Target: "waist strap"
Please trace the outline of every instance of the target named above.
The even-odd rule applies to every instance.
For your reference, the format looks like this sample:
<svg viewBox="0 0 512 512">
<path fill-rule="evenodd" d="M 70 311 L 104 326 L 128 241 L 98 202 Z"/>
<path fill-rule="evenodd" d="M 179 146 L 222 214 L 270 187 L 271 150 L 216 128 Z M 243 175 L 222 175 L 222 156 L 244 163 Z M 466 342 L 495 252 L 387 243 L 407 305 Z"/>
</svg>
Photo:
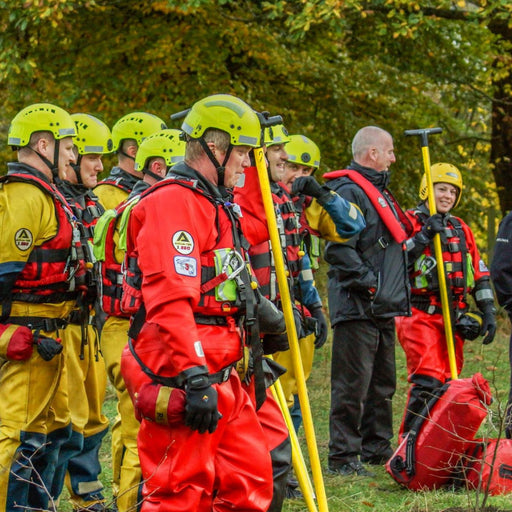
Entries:
<svg viewBox="0 0 512 512">
<path fill-rule="evenodd" d="M 138 356 L 133 345 L 132 338 L 128 338 L 128 343 L 129 349 L 143 371 L 153 382 L 165 386 L 184 389 L 185 382 L 183 378 L 178 376 L 174 377 L 166 377 L 155 374 Z M 226 382 L 229 378 L 236 364 L 232 364 L 227 366 L 215 373 L 208 375 L 209 385 L 218 384 Z"/>
<path fill-rule="evenodd" d="M 54 318 L 50 318 L 31 316 L 25 316 L 21 317 L 11 316 L 7 321 L 7 322 L 28 327 L 34 330 L 42 330 L 48 332 L 54 331 L 65 328 L 69 323 L 67 319 Z"/>
</svg>

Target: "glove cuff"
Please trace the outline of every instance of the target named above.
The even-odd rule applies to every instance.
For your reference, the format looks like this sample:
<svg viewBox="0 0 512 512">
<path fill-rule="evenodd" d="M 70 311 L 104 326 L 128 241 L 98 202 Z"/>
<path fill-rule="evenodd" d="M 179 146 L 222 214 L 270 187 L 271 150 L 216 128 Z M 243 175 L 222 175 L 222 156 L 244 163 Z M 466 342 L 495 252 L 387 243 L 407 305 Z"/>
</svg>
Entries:
<svg viewBox="0 0 512 512">
<path fill-rule="evenodd" d="M 332 200 L 335 194 L 335 192 L 323 186 L 322 187 L 322 194 L 317 197 L 317 201 L 321 206 L 325 206 L 327 204 Z"/>
</svg>

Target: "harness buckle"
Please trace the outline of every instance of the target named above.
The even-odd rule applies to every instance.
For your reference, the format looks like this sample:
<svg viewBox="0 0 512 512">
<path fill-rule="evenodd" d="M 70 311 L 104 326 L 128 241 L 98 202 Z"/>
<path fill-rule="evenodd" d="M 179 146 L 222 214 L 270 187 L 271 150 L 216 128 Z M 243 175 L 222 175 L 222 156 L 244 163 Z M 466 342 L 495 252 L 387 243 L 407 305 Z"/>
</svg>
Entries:
<svg viewBox="0 0 512 512">
<path fill-rule="evenodd" d="M 389 241 L 384 237 L 380 237 L 377 241 L 377 243 L 382 249 L 386 249 L 389 245 Z"/>
</svg>

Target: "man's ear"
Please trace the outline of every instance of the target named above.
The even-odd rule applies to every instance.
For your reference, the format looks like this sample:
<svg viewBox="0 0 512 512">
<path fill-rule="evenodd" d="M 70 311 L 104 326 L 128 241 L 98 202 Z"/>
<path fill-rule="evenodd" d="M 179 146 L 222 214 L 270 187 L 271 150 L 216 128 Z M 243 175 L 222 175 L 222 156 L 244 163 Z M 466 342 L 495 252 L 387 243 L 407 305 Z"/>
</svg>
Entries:
<svg viewBox="0 0 512 512">
<path fill-rule="evenodd" d="M 138 148 L 139 147 L 135 144 L 128 144 L 126 148 L 126 154 L 135 159 Z"/>
<path fill-rule="evenodd" d="M 43 137 L 39 138 L 36 144 L 36 151 L 42 155 L 50 159 L 50 157 L 53 158 L 53 152 L 54 146 L 52 142 L 56 143 L 58 141 L 52 141 L 48 138 L 46 137 Z"/>
</svg>

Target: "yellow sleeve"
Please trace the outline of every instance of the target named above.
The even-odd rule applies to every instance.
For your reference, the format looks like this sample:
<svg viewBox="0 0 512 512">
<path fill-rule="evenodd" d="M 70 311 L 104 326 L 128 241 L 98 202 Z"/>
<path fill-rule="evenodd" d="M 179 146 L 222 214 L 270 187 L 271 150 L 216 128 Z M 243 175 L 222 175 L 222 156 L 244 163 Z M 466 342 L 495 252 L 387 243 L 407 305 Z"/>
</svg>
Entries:
<svg viewBox="0 0 512 512">
<path fill-rule="evenodd" d="M 100 203 L 104 208 L 105 210 L 112 209 L 116 208 L 120 203 L 126 200 L 128 196 L 128 192 L 114 185 L 106 183 L 105 184 L 101 184 L 94 188 L 93 192 L 98 198 Z"/>
<path fill-rule="evenodd" d="M 331 217 L 323 207 L 317 202 L 316 198 L 313 198 L 312 202 L 305 210 L 306 221 L 312 229 L 318 232 L 318 236 L 328 241 L 340 243 L 346 241 L 350 238 L 341 238 L 337 232 L 336 226 Z"/>
<path fill-rule="evenodd" d="M 11 262 L 26 262 L 33 246 L 39 246 L 44 242 L 54 237 L 57 233 L 58 226 L 53 198 L 35 186 L 28 183 L 18 182 L 4 183 L 0 189 L 0 263 Z"/>
</svg>

